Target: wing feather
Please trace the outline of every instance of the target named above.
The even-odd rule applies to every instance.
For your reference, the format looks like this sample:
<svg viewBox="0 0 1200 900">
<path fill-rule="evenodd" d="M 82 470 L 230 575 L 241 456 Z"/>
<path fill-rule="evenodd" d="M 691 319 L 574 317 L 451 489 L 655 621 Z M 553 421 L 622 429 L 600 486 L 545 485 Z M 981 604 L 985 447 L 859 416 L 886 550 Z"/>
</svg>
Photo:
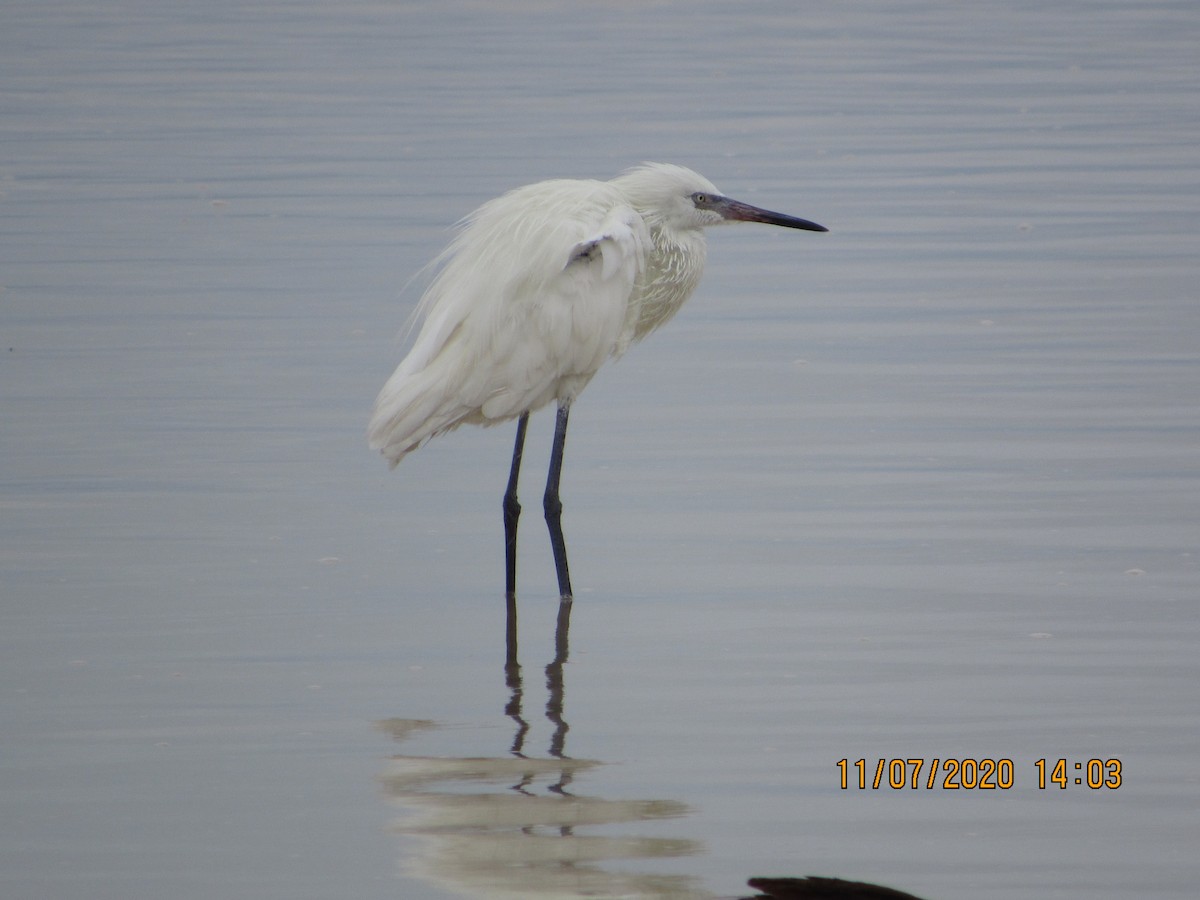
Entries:
<svg viewBox="0 0 1200 900">
<path fill-rule="evenodd" d="M 369 427 L 369 441 L 394 464 L 430 438 L 468 423 L 488 425 L 516 417 L 553 401 L 572 400 L 607 359 L 626 350 L 638 318 L 636 286 L 650 242 L 646 224 L 612 187 L 603 182 L 555 181 L 524 187 L 489 202 L 472 214 L 437 263 L 441 267 L 418 307 L 423 322 L 412 348 L 380 392 Z"/>
</svg>

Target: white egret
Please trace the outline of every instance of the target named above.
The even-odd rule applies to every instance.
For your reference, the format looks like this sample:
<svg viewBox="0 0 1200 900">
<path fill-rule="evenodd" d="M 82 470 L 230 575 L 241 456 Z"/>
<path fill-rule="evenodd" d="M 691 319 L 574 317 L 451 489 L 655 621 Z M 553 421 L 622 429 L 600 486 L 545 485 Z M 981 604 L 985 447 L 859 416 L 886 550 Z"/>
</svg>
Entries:
<svg viewBox="0 0 1200 900">
<path fill-rule="evenodd" d="M 466 424 L 491 425 L 517 418 L 517 434 L 503 507 L 506 539 L 506 585 L 509 598 L 515 597 L 517 485 L 529 413 L 556 401 L 557 416 L 544 503 L 562 600 L 572 596 L 561 524 L 560 475 L 570 405 L 606 360 L 617 356 L 671 318 L 698 285 L 707 253 L 703 228 L 731 221 L 749 221 L 819 232 L 828 230 L 810 221 L 761 209 L 726 197 L 707 179 L 682 166 L 647 162 L 610 181 L 550 180 L 515 189 L 483 205 L 460 223 L 460 231 L 434 263 L 440 268 L 417 308 L 423 322 L 413 346 L 378 395 L 368 429 L 370 447 L 380 450 L 392 466 L 431 438 Z"/>
</svg>

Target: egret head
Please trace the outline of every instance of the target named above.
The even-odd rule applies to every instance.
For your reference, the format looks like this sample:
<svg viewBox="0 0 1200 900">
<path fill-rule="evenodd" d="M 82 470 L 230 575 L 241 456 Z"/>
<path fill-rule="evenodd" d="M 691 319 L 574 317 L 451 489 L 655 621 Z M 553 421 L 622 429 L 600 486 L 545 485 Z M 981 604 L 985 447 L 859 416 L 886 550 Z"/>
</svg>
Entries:
<svg viewBox="0 0 1200 900">
<path fill-rule="evenodd" d="M 732 221 L 752 221 L 811 231 L 828 231 L 824 227 L 810 221 L 766 210 L 726 197 L 708 180 L 694 171 L 681 166 L 659 163 L 646 163 L 624 173 L 614 181 L 651 226 L 674 231 L 695 230 Z"/>
</svg>

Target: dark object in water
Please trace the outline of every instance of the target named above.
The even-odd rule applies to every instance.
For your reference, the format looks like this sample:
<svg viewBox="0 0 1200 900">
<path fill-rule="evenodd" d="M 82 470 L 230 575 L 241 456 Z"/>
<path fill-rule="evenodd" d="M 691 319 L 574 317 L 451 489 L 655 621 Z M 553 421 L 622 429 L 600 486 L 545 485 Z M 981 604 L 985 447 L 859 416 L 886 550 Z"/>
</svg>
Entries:
<svg viewBox="0 0 1200 900">
<path fill-rule="evenodd" d="M 913 895 L 891 888 L 864 882 L 850 881 L 829 877 L 810 876 L 802 878 L 789 877 L 773 878 L 750 878 L 747 884 L 761 893 L 752 898 L 744 898 L 744 900 L 922 900 Z"/>
</svg>

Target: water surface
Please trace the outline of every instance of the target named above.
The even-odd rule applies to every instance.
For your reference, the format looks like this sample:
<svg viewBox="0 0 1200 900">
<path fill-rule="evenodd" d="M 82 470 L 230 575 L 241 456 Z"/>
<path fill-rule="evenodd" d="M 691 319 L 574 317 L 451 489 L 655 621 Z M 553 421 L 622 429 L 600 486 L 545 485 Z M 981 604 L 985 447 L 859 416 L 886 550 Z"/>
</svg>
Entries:
<svg viewBox="0 0 1200 900">
<path fill-rule="evenodd" d="M 1197 247 L 1200 13 L 1192 3 L 851 3 L 799 10 L 773 3 L 169 3 L 9 2 L 0 27 L 0 453 L 1 890 L 10 897 L 736 897 L 750 875 L 824 874 L 880 882 L 930 899 L 1192 897 L 1197 876 L 1198 568 Z M 441 246 L 451 222 L 497 192 L 545 176 L 608 177 L 645 158 L 688 164 L 740 199 L 822 221 L 828 236 L 742 226 L 712 233 L 707 280 L 678 319 L 595 380 L 575 408 L 563 486 L 576 601 L 565 633 L 537 501 L 553 417 L 534 417 L 526 456 L 517 657 L 506 659 L 500 504 L 512 429 L 465 430 L 431 444 L 392 473 L 363 444 L 369 403 L 403 350 L 396 338 L 420 292 L 401 287 Z M 840 789 L 837 760 L 1012 759 L 1010 789 Z M 1090 759 L 1122 761 L 1120 788 L 1076 786 Z M 1036 760 L 1068 760 L 1069 786 L 1038 789 Z"/>
</svg>

